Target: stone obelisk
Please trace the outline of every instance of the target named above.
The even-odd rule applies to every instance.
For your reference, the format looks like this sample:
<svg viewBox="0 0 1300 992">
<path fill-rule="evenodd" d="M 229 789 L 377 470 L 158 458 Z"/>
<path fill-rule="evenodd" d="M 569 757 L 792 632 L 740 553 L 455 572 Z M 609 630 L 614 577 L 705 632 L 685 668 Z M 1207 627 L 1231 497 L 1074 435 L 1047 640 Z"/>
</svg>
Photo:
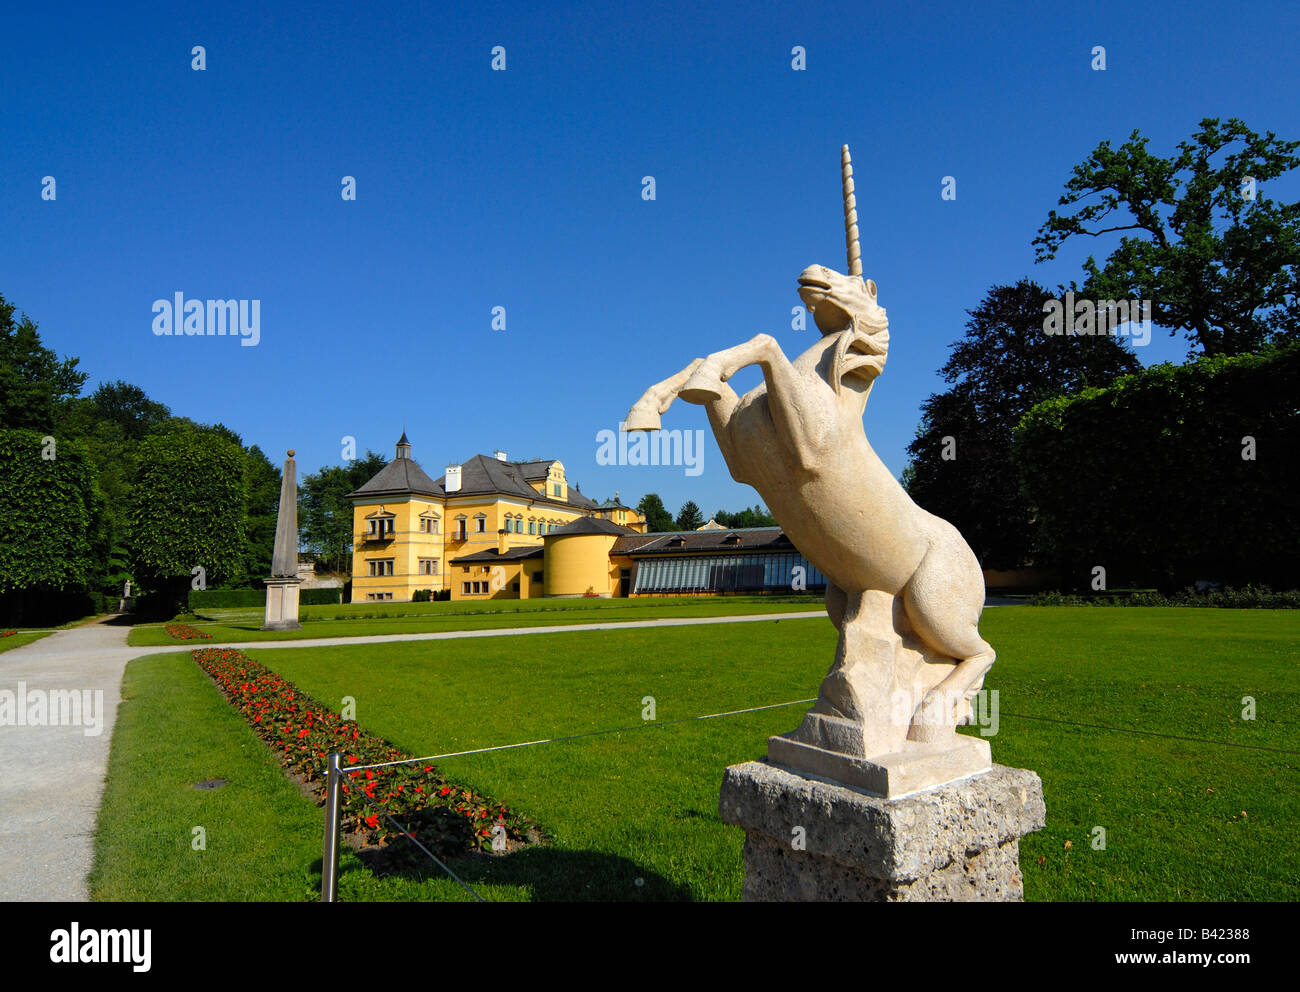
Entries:
<svg viewBox="0 0 1300 992">
<path fill-rule="evenodd" d="M 296 505 L 297 494 L 295 452 L 289 448 L 284 465 L 271 572 L 271 576 L 265 579 L 267 590 L 265 621 L 262 630 L 301 630 L 299 619 L 299 585 L 301 581 L 297 573 L 297 557 L 298 535 Z"/>
</svg>

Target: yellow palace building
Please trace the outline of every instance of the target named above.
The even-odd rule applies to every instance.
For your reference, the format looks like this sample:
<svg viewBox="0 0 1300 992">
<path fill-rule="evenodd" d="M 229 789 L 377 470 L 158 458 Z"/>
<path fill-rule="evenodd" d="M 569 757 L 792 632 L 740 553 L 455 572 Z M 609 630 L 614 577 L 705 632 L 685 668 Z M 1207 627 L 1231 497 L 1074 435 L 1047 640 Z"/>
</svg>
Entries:
<svg viewBox="0 0 1300 992">
<path fill-rule="evenodd" d="M 632 560 L 609 554 L 617 538 L 646 531 L 643 514 L 613 499 L 597 504 L 567 482 L 563 464 L 557 460 L 508 461 L 505 452 L 477 456 L 459 465 L 447 466 L 443 476 L 434 481 L 411 457 L 411 445 L 404 432 L 396 446 L 396 458 L 349 497 L 354 505 L 352 601 L 410 601 L 417 590 L 448 591 L 452 600 L 554 596 L 616 596 L 629 594 Z"/>
</svg>

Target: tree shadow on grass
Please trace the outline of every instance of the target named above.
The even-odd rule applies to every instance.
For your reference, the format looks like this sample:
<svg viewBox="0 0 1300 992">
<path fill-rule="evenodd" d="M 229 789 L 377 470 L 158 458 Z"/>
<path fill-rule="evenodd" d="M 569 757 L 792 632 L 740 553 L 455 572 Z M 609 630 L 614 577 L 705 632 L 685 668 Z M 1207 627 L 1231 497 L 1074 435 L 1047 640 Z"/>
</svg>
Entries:
<svg viewBox="0 0 1300 992">
<path fill-rule="evenodd" d="M 691 901 L 694 895 L 688 886 L 673 882 L 629 858 L 604 852 L 568 849 L 539 845 L 498 856 L 478 855 L 461 858 L 449 864 L 472 888 L 476 882 L 530 888 L 534 901 Z"/>
<path fill-rule="evenodd" d="M 552 846 L 535 845 L 503 855 L 473 854 L 442 859 L 471 889 L 499 886 L 523 888 L 529 891 L 533 902 L 613 901 L 620 902 L 648 902 L 691 901 L 694 895 L 689 887 L 672 881 L 628 858 L 603 852 L 565 849 Z M 447 873 L 418 851 L 419 863 L 405 861 L 405 866 L 396 870 L 368 858 L 364 852 L 356 852 L 362 863 L 375 871 L 378 877 L 398 877 L 413 881 L 447 878 Z M 319 873 L 321 865 L 317 860 L 312 870 Z"/>
</svg>

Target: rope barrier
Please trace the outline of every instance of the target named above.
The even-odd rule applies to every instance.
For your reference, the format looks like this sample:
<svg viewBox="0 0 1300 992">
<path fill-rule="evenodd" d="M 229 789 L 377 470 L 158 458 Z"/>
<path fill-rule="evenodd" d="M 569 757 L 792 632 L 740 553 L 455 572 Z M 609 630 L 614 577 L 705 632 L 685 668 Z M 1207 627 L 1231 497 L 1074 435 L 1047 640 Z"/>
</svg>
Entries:
<svg viewBox="0 0 1300 992">
<path fill-rule="evenodd" d="M 817 697 L 738 710 L 665 721 L 645 721 L 638 725 L 583 733 L 496 746 L 367 765 L 346 765 L 341 767 L 344 773 L 438 760 L 445 758 L 470 755 L 526 747 L 541 744 L 568 741 L 591 737 L 628 732 L 654 726 L 666 726 L 742 714 L 815 702 Z"/>
<path fill-rule="evenodd" d="M 1300 755 L 1300 751 L 1259 745 L 1244 744 L 1148 731 L 1144 731 L 1127 728 L 1120 728 L 1012 713 L 1002 711 L 1001 716 L 1093 729 L 1201 743 L 1221 746 L 1264 751 L 1290 755 Z"/>
</svg>

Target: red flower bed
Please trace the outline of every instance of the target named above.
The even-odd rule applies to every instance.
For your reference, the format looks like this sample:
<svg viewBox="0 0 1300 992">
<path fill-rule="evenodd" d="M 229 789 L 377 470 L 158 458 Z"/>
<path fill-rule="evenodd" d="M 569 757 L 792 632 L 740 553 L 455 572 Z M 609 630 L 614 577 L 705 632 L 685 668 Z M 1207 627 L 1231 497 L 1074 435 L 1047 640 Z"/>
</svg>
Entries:
<svg viewBox="0 0 1300 992">
<path fill-rule="evenodd" d="M 8 630 L 0 632 L 0 638 L 12 636 L 17 634 L 17 629 L 13 630 Z"/>
<path fill-rule="evenodd" d="M 174 623 L 165 625 L 166 633 L 171 637 L 178 640 L 211 639 L 211 634 L 197 629 L 184 623 Z"/>
<path fill-rule="evenodd" d="M 536 826 L 504 805 L 444 778 L 433 765 L 405 764 L 361 771 L 347 771 L 348 766 L 400 761 L 414 757 L 341 717 L 274 672 L 235 649 L 208 648 L 191 651 L 196 663 L 214 680 L 221 691 L 279 757 L 282 763 L 313 785 L 319 803 L 324 804 L 327 755 L 338 750 L 344 770 L 342 829 L 362 835 L 366 844 L 384 845 L 402 834 L 374 808 L 385 810 L 427 846 L 449 854 L 475 847 L 491 851 L 494 825 L 502 825 L 508 838 L 523 840 Z"/>
</svg>

